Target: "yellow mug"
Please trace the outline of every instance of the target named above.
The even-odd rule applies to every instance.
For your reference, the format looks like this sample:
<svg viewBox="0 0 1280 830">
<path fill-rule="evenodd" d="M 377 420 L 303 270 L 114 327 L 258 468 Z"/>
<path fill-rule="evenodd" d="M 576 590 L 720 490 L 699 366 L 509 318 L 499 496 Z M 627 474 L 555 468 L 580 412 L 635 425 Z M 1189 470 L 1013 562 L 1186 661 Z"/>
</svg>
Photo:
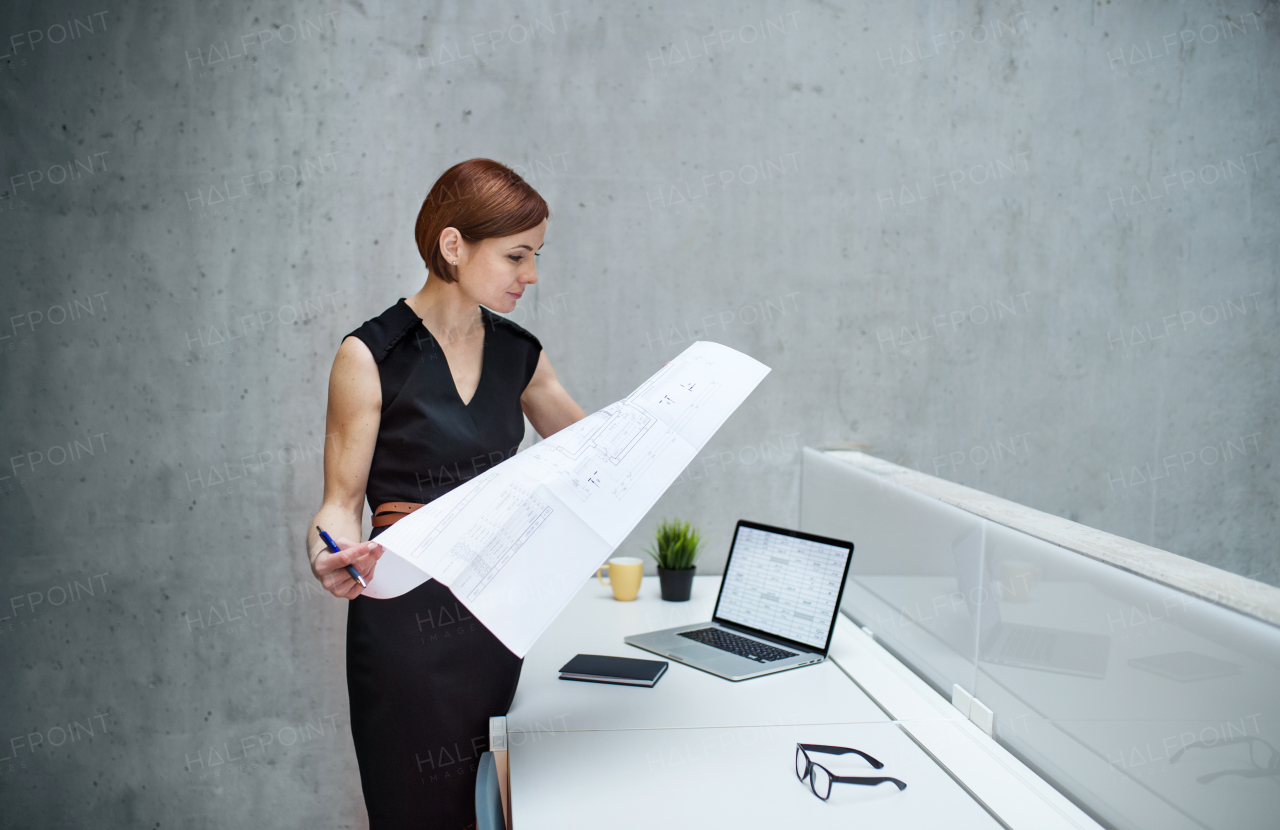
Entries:
<svg viewBox="0 0 1280 830">
<path fill-rule="evenodd" d="M 621 601 L 632 601 L 637 597 L 643 574 L 643 560 L 633 557 L 616 557 L 610 559 L 607 564 L 597 569 L 596 575 L 601 584 L 610 585 L 615 599 Z M 600 573 L 603 570 L 608 570 L 609 581 L 605 582 Z"/>
</svg>

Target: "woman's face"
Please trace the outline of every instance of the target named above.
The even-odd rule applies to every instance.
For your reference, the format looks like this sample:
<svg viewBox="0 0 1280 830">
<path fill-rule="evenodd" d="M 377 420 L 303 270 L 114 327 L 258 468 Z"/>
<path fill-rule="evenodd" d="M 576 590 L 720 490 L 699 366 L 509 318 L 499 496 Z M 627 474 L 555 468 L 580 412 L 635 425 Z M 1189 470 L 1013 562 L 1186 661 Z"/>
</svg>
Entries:
<svg viewBox="0 0 1280 830">
<path fill-rule="evenodd" d="M 459 287 L 471 299 L 497 312 L 509 313 L 515 309 L 517 302 L 527 286 L 538 282 L 535 253 L 543 244 L 547 223 L 545 219 L 538 225 L 518 234 L 505 237 L 484 239 L 472 244 L 458 238 L 457 274 Z"/>
</svg>

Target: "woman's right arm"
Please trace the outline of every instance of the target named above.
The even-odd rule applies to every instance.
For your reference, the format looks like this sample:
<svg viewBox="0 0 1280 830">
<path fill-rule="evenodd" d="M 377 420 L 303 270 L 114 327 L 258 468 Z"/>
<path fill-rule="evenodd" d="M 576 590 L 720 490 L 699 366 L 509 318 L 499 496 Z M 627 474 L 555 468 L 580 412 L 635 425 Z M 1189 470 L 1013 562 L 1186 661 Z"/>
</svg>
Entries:
<svg viewBox="0 0 1280 830">
<path fill-rule="evenodd" d="M 360 542 L 365 491 L 380 422 L 381 390 L 378 367 L 368 347 L 356 337 L 348 337 L 341 344 L 332 368 L 329 382 L 324 459 L 324 492 L 322 505 L 307 531 L 307 549 L 313 573 L 327 591 L 340 598 L 353 599 L 365 589 L 344 569 L 351 564 L 369 581 L 384 548 L 375 542 Z M 316 526 L 323 527 L 339 546 L 339 554 L 330 553 L 317 531 Z"/>
</svg>

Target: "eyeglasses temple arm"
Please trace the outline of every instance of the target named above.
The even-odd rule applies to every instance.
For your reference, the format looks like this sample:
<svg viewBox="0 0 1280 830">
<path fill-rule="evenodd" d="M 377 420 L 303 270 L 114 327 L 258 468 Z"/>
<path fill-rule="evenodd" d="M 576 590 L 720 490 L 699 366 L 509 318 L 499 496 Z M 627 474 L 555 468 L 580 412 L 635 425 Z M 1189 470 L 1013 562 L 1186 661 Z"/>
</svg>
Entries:
<svg viewBox="0 0 1280 830">
<path fill-rule="evenodd" d="M 1216 746 L 1223 746 L 1246 743 L 1251 745 L 1255 742 L 1263 744 L 1275 755 L 1276 751 L 1268 742 L 1255 736 L 1245 736 L 1216 741 L 1212 744 L 1198 741 L 1187 744 L 1169 755 L 1169 763 L 1177 763 L 1185 752 L 1189 749 L 1207 749 Z"/>
<path fill-rule="evenodd" d="M 895 778 L 887 777 L 854 777 L 832 776 L 832 782 L 871 785 L 877 785 L 881 783 L 889 782 L 895 784 L 901 792 L 907 787 L 906 783 Z"/>
<path fill-rule="evenodd" d="M 1196 779 L 1199 783 L 1204 784 L 1210 783 L 1218 778 L 1229 775 L 1237 775 L 1246 778 L 1252 778 L 1275 777 L 1280 776 L 1280 772 L 1259 768 L 1254 769 L 1228 770 L 1211 773 L 1200 776 Z"/>
<path fill-rule="evenodd" d="M 851 748 L 835 746 L 800 744 L 801 747 L 806 750 L 827 754 L 840 755 L 852 753 L 857 754 L 877 769 L 881 769 L 884 765 L 873 757 L 859 750 Z"/>
</svg>

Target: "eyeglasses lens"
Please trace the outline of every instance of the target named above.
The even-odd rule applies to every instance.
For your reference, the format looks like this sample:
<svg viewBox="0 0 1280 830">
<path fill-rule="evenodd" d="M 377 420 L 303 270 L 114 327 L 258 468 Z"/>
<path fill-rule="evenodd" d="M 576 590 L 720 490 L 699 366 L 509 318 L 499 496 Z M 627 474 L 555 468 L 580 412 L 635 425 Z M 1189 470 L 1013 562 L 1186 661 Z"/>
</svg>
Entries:
<svg viewBox="0 0 1280 830">
<path fill-rule="evenodd" d="M 825 800 L 829 797 L 832 783 L 830 774 L 823 766 L 816 764 L 812 764 L 810 771 L 811 778 L 810 782 L 813 792 L 820 798 Z"/>
<path fill-rule="evenodd" d="M 795 762 L 796 774 L 799 780 L 804 781 L 807 771 L 808 761 L 801 748 L 797 747 L 796 751 Z"/>
<path fill-rule="evenodd" d="M 1267 743 L 1258 739 L 1256 739 L 1250 742 L 1250 757 L 1252 762 L 1257 766 L 1263 769 L 1276 769 L 1279 762 L 1275 750 Z"/>
</svg>

